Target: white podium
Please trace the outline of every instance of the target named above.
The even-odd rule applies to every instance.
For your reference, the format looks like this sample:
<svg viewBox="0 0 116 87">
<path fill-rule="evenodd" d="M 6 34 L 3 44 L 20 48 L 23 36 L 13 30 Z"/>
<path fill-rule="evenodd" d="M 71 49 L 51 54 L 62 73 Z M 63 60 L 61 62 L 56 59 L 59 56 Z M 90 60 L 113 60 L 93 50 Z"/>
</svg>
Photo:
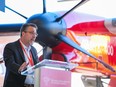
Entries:
<svg viewBox="0 0 116 87">
<path fill-rule="evenodd" d="M 23 75 L 33 75 L 34 77 L 34 87 L 71 87 L 71 71 L 69 71 L 77 66 L 77 64 L 75 64 L 64 62 L 52 60 L 44 59 L 44 60 L 40 62 L 26 70 L 20 73 Z"/>
</svg>

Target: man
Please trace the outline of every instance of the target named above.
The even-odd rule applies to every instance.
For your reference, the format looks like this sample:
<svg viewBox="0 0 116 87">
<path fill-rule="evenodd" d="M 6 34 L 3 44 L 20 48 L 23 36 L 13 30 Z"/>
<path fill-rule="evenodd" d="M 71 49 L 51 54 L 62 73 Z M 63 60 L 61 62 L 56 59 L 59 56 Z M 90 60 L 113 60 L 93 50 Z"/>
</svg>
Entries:
<svg viewBox="0 0 116 87">
<path fill-rule="evenodd" d="M 32 45 L 34 42 L 37 36 L 37 29 L 38 29 L 36 25 L 32 23 L 28 23 L 24 24 L 21 28 L 20 33 L 20 39 L 14 42 L 10 43 L 9 43 L 5 46 L 3 55 L 6 68 L 6 72 L 4 82 L 3 87 L 34 87 L 33 84 L 33 77 L 24 75 L 21 75 L 20 72 L 37 63 L 38 63 L 37 51 L 36 50 Z"/>
</svg>

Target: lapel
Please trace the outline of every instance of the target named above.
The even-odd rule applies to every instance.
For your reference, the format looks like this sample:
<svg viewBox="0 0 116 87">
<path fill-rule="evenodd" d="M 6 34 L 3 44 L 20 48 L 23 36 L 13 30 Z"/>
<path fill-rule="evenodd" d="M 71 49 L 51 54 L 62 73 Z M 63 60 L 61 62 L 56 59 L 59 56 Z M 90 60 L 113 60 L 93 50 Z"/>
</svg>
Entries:
<svg viewBox="0 0 116 87">
<path fill-rule="evenodd" d="M 23 51 L 19 40 L 17 42 L 16 40 L 16 45 L 19 52 L 21 56 L 21 58 L 24 62 L 25 60 L 25 59 Z"/>
<path fill-rule="evenodd" d="M 33 57 L 34 64 L 36 64 L 37 63 L 36 58 L 37 55 L 34 51 L 33 47 L 31 47 L 32 59 Z"/>
</svg>

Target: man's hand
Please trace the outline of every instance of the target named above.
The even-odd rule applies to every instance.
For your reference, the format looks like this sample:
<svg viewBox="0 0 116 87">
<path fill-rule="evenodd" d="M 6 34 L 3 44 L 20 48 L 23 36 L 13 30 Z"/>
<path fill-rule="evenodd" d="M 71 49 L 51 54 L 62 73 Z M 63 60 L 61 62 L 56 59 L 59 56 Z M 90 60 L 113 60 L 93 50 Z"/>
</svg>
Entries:
<svg viewBox="0 0 116 87">
<path fill-rule="evenodd" d="M 24 62 L 20 67 L 18 71 L 20 73 L 27 68 L 27 66 L 29 63 Z"/>
</svg>

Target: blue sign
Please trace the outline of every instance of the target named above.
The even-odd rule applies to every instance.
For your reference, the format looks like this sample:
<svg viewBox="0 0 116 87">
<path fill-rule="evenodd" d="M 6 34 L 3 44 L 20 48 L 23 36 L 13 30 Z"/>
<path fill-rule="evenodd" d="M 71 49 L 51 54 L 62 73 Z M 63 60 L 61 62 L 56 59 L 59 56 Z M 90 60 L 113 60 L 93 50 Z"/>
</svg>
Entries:
<svg viewBox="0 0 116 87">
<path fill-rule="evenodd" d="M 5 12 L 5 0 L 0 0 L 0 11 Z"/>
</svg>

